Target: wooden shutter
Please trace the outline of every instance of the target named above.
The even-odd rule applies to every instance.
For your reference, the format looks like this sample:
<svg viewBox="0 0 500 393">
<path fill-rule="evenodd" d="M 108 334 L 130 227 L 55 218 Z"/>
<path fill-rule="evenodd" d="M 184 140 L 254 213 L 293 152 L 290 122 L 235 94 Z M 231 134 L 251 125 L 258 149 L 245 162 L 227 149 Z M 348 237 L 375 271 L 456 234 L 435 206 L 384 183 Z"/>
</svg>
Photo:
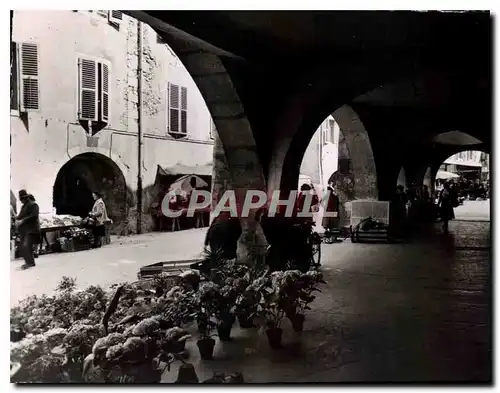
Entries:
<svg viewBox="0 0 500 393">
<path fill-rule="evenodd" d="M 181 112 L 180 110 L 181 118 L 181 127 L 180 132 L 184 134 L 187 134 L 187 88 L 185 87 L 181 87 L 181 108 L 180 106 Z"/>
<path fill-rule="evenodd" d="M 103 63 L 101 67 L 101 79 L 102 83 L 101 98 L 101 104 L 102 122 L 108 122 L 109 118 L 109 70 L 108 65 Z"/>
<path fill-rule="evenodd" d="M 172 133 L 180 133 L 179 126 L 179 85 L 169 84 L 169 131 Z"/>
<path fill-rule="evenodd" d="M 21 84 L 20 93 L 21 97 L 20 102 L 20 109 L 24 112 L 37 110 L 40 108 L 39 89 L 39 73 L 38 50 L 38 45 L 33 43 L 22 43 L 20 49 L 20 56 Z"/>
<path fill-rule="evenodd" d="M 95 61 L 84 59 L 79 59 L 79 119 L 86 121 L 97 121 L 97 65 Z"/>
<path fill-rule="evenodd" d="M 108 13 L 108 20 L 113 23 L 118 24 L 120 24 L 123 18 L 123 15 L 121 11 L 111 10 Z"/>
</svg>

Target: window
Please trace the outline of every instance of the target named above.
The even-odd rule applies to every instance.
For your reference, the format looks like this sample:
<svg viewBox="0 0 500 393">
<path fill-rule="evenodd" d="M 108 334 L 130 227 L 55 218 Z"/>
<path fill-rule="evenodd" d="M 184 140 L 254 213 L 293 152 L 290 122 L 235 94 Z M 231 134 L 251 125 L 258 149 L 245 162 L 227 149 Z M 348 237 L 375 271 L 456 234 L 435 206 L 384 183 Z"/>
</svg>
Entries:
<svg viewBox="0 0 500 393">
<path fill-rule="evenodd" d="M 121 11 L 111 10 L 109 11 L 108 12 L 108 18 L 109 22 L 114 23 L 112 24 L 118 25 L 120 24 L 123 18 L 123 15 Z"/>
<path fill-rule="evenodd" d="M 22 44 L 11 43 L 11 109 L 18 109 L 22 112 L 36 111 L 40 109 L 39 73 L 38 45 L 34 43 L 20 43 Z"/>
<path fill-rule="evenodd" d="M 108 123 L 109 117 L 109 65 L 104 62 L 83 58 L 78 59 L 78 84 L 78 97 L 79 102 L 78 109 L 78 119 L 81 121 L 90 121 Z"/>
<path fill-rule="evenodd" d="M 185 136 L 187 135 L 187 88 L 177 85 L 169 83 L 168 86 L 168 108 L 169 120 L 168 129 L 170 134 L 176 137 Z"/>
</svg>

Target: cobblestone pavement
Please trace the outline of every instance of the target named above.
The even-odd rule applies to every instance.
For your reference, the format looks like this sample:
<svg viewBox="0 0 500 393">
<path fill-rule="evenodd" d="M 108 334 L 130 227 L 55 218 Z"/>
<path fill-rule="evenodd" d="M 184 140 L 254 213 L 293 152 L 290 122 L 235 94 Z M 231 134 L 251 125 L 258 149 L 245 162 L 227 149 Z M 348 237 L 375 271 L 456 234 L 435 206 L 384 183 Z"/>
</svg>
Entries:
<svg viewBox="0 0 500 393">
<path fill-rule="evenodd" d="M 284 322 L 284 349 L 271 352 L 266 341 L 265 334 L 233 328 L 233 343 L 216 343 L 215 361 L 199 361 L 195 342 L 189 344 L 191 359 L 203 379 L 210 377 L 213 371 L 242 371 L 247 382 L 450 382 L 491 381 L 491 302 L 489 222 L 457 222 L 450 224 L 451 235 L 447 236 L 434 232 L 410 244 L 339 244 L 323 245 L 324 257 L 323 269 L 327 283 L 306 319 L 305 329 L 301 337 L 294 334 L 288 321 Z M 175 379 L 175 371 L 165 375 L 165 382 Z"/>
<path fill-rule="evenodd" d="M 233 329 L 233 342 L 217 343 L 214 361 L 200 361 L 194 339 L 188 345 L 193 363 L 202 379 L 210 377 L 214 371 L 242 371 L 247 382 L 430 382 L 445 381 L 450 382 L 491 381 L 492 371 L 491 332 L 490 222 L 462 221 L 451 221 L 449 235 L 441 235 L 438 224 L 426 234 L 408 244 L 356 244 L 344 243 L 323 245 L 323 270 L 327 282 L 306 318 L 305 329 L 301 336 L 293 333 L 288 321 L 284 321 L 284 349 L 271 352 L 262 332 Z M 13 262 L 12 277 L 14 296 L 23 297 L 30 293 L 42 293 L 55 286 L 62 275 L 77 276 L 80 285 L 110 283 L 135 278 L 138 268 L 145 263 L 152 263 L 168 253 L 169 259 L 194 257 L 199 251 L 205 230 L 139 236 L 93 251 L 57 256 L 39 257 L 37 268 L 21 272 L 16 271 Z M 164 381 L 172 381 L 176 374 L 176 367 L 164 375 Z M 116 258 L 131 262 L 119 263 Z"/>
</svg>

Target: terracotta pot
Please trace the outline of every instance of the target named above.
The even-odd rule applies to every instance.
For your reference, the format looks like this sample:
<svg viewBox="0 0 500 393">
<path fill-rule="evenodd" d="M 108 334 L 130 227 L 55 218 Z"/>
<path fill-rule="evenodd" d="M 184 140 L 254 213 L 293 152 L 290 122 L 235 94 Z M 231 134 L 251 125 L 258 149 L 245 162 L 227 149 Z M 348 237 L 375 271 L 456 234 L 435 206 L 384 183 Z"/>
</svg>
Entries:
<svg viewBox="0 0 500 393">
<path fill-rule="evenodd" d="M 173 345 L 172 351 L 175 353 L 179 353 L 185 350 L 186 342 L 186 340 L 181 341 L 183 342 L 175 342 Z"/>
<path fill-rule="evenodd" d="M 266 332 L 268 339 L 269 344 L 272 349 L 280 349 L 282 346 L 281 341 L 282 343 L 282 336 L 283 330 L 280 328 L 270 328 L 272 329 L 267 329 Z"/>
<path fill-rule="evenodd" d="M 231 325 L 224 324 L 217 327 L 218 336 L 221 342 L 226 342 L 231 340 L 230 337 L 232 326 L 233 325 Z"/>
<path fill-rule="evenodd" d="M 240 328 L 245 329 L 255 328 L 256 327 L 253 322 L 253 318 L 250 318 L 246 316 L 238 316 L 238 320 Z"/>
<path fill-rule="evenodd" d="M 213 358 L 213 353 L 215 345 L 215 340 L 211 338 L 204 338 L 197 341 L 197 345 L 199 349 L 200 356 L 202 360 L 212 360 Z"/>
<path fill-rule="evenodd" d="M 220 341 L 230 341 L 230 335 L 232 327 L 235 321 L 235 316 L 231 316 L 227 318 L 227 320 L 222 321 L 220 325 L 217 328 L 217 330 Z"/>
<path fill-rule="evenodd" d="M 179 368 L 178 372 L 178 376 L 176 382 L 181 384 L 184 383 L 199 383 L 199 380 L 193 365 L 191 364 L 182 364 Z"/>
<path fill-rule="evenodd" d="M 302 314 L 296 314 L 291 320 L 292 326 L 294 331 L 297 332 L 303 332 L 303 327 L 305 319 L 305 316 Z"/>
</svg>

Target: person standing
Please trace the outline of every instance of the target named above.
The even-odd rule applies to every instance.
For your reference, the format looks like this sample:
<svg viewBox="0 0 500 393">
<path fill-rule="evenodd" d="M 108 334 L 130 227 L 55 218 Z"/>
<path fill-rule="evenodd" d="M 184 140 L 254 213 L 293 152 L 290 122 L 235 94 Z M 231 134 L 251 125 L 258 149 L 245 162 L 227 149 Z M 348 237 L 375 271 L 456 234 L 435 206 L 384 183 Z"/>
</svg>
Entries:
<svg viewBox="0 0 500 393">
<path fill-rule="evenodd" d="M 449 183 L 445 183 L 444 187 L 439 196 L 439 200 L 438 205 L 444 233 L 448 233 L 449 229 L 449 221 L 454 219 L 455 217 L 453 208 L 455 203 L 453 198 L 454 196 L 451 189 Z"/>
<path fill-rule="evenodd" d="M 16 224 L 20 237 L 20 246 L 21 256 L 25 259 L 25 264 L 20 267 L 23 269 L 27 269 L 35 266 L 34 254 L 33 250 L 35 245 L 39 243 L 40 237 L 39 207 L 32 195 L 29 195 L 24 189 L 19 191 L 19 200 L 21 201 L 22 205 L 19 215 L 16 218 Z"/>
<path fill-rule="evenodd" d="M 101 247 L 102 243 L 102 239 L 105 235 L 105 225 L 109 220 L 107 214 L 107 210 L 101 194 L 99 192 L 93 191 L 92 195 L 95 201 L 92 210 L 88 215 L 93 221 L 92 229 L 94 238 L 94 247 L 96 248 Z"/>
<path fill-rule="evenodd" d="M 395 235 L 398 237 L 402 237 L 406 236 L 407 230 L 407 208 L 408 198 L 406 194 L 402 185 L 398 185 L 396 188 L 396 192 L 391 202 L 390 211 L 390 223 Z"/>
<path fill-rule="evenodd" d="M 322 221 L 322 225 L 326 230 L 339 229 L 339 199 L 333 187 L 330 184 L 327 188 L 327 197 L 328 197 L 325 209 L 325 213 L 336 213 L 336 217 L 323 217 Z"/>
</svg>

